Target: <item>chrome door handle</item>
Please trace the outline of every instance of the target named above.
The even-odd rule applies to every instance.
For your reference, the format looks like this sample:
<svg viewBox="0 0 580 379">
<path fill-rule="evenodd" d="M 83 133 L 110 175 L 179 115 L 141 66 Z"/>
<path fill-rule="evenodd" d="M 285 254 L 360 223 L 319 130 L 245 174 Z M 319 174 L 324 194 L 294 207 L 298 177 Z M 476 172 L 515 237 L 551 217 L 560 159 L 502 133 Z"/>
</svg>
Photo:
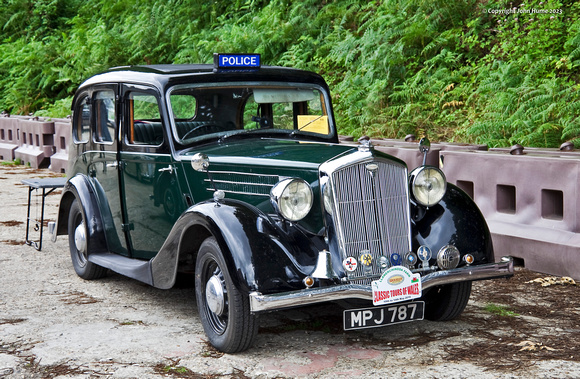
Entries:
<svg viewBox="0 0 580 379">
<path fill-rule="evenodd" d="M 167 166 L 169 167 L 158 169 L 158 172 L 170 172 L 168 173 L 173 174 L 174 170 L 173 166 L 171 165 Z"/>
</svg>

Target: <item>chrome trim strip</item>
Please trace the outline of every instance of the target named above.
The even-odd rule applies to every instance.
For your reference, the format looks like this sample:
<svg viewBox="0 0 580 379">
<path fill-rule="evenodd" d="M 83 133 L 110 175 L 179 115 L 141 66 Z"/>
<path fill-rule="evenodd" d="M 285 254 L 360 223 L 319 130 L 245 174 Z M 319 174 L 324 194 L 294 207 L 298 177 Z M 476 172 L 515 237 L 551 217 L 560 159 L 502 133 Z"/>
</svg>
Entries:
<svg viewBox="0 0 580 379">
<path fill-rule="evenodd" d="M 370 285 L 347 284 L 326 287 L 305 289 L 296 291 L 265 295 L 258 292 L 253 292 L 249 294 L 251 312 L 269 311 L 302 306 L 329 301 L 348 299 L 362 299 L 372 301 L 372 290 Z M 439 285 L 456 283 L 466 281 L 489 279 L 512 276 L 514 271 L 513 258 L 505 257 L 499 262 L 475 266 L 468 266 L 445 271 L 439 271 L 431 273 L 422 277 L 422 286 L 423 290 Z"/>
<path fill-rule="evenodd" d="M 214 183 L 230 184 L 249 185 L 258 186 L 269 187 L 273 187 L 273 185 L 271 184 L 258 183 L 246 182 L 239 182 L 228 180 L 213 180 Z M 204 182 L 212 182 L 208 179 L 204 179 Z"/>
<path fill-rule="evenodd" d="M 218 174 L 216 175 L 223 174 L 233 174 L 247 176 L 265 177 L 269 177 L 274 178 L 278 181 L 279 181 L 280 175 L 264 174 L 248 173 L 244 172 L 234 171 L 225 171 L 209 170 L 210 174 Z"/>
</svg>

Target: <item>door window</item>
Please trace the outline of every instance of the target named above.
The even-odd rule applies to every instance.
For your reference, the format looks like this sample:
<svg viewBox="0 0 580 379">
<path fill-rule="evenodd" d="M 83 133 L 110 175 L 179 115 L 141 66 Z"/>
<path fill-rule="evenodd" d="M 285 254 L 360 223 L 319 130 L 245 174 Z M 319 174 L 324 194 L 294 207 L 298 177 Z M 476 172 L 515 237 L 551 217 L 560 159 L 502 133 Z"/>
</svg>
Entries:
<svg viewBox="0 0 580 379">
<path fill-rule="evenodd" d="M 129 123 L 126 137 L 127 143 L 135 145 L 152 145 L 157 146 L 162 144 L 164 139 L 163 135 L 163 127 L 159 111 L 158 103 L 156 97 L 148 93 L 140 92 L 131 92 L 128 97 L 129 111 Z"/>
</svg>

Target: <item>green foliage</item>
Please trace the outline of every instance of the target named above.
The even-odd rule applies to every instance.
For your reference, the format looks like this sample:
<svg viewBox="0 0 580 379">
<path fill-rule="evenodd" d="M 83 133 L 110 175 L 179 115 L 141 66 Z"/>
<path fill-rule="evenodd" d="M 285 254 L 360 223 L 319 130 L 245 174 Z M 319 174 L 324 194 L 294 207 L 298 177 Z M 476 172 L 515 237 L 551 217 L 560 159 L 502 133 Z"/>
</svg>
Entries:
<svg viewBox="0 0 580 379">
<path fill-rule="evenodd" d="M 250 0 L 215 1 L 203 0 L 93 0 L 2 0 L 0 11 L 0 108 L 14 113 L 36 112 L 44 116 L 62 117 L 68 114 L 71 96 L 83 80 L 112 66 L 166 63 L 210 63 L 214 52 L 259 52 L 265 64 L 295 67 L 320 72 L 332 88 L 335 113 L 342 134 L 400 137 L 410 133 L 429 135 L 434 140 L 487 143 L 492 146 L 506 146 L 516 143 L 532 146 L 558 146 L 562 141 L 580 139 L 580 3 L 572 0 L 385 0 L 381 1 L 341 0 L 328 1 Z"/>
<path fill-rule="evenodd" d="M 48 105 L 45 109 L 41 109 L 35 112 L 35 115 L 39 117 L 64 118 L 65 118 L 71 115 L 72 96 L 63 99 L 57 100 L 53 103 Z"/>
<path fill-rule="evenodd" d="M 495 315 L 505 317 L 515 317 L 519 316 L 519 314 L 515 312 L 510 310 L 507 306 L 494 304 L 492 303 L 488 303 L 484 308 L 484 310 Z"/>
</svg>

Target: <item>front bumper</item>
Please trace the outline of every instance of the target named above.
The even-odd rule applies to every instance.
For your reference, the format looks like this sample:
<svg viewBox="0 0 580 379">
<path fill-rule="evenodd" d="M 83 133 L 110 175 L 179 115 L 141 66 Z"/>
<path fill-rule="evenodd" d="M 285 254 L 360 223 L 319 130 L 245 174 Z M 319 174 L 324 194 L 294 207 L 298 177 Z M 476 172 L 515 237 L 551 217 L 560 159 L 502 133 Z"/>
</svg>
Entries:
<svg viewBox="0 0 580 379">
<path fill-rule="evenodd" d="M 350 299 L 360 299 L 372 301 L 372 290 L 370 285 L 346 284 L 326 287 L 306 289 L 295 291 L 265 295 L 258 292 L 249 293 L 251 312 L 256 312 L 276 310 L 314 304 L 323 302 Z M 506 277 L 512 276 L 514 272 L 514 266 L 512 257 L 503 257 L 500 262 L 475 266 L 469 266 L 443 271 L 434 272 L 426 275 L 421 278 L 423 290 L 436 286 L 461 282 Z"/>
</svg>

